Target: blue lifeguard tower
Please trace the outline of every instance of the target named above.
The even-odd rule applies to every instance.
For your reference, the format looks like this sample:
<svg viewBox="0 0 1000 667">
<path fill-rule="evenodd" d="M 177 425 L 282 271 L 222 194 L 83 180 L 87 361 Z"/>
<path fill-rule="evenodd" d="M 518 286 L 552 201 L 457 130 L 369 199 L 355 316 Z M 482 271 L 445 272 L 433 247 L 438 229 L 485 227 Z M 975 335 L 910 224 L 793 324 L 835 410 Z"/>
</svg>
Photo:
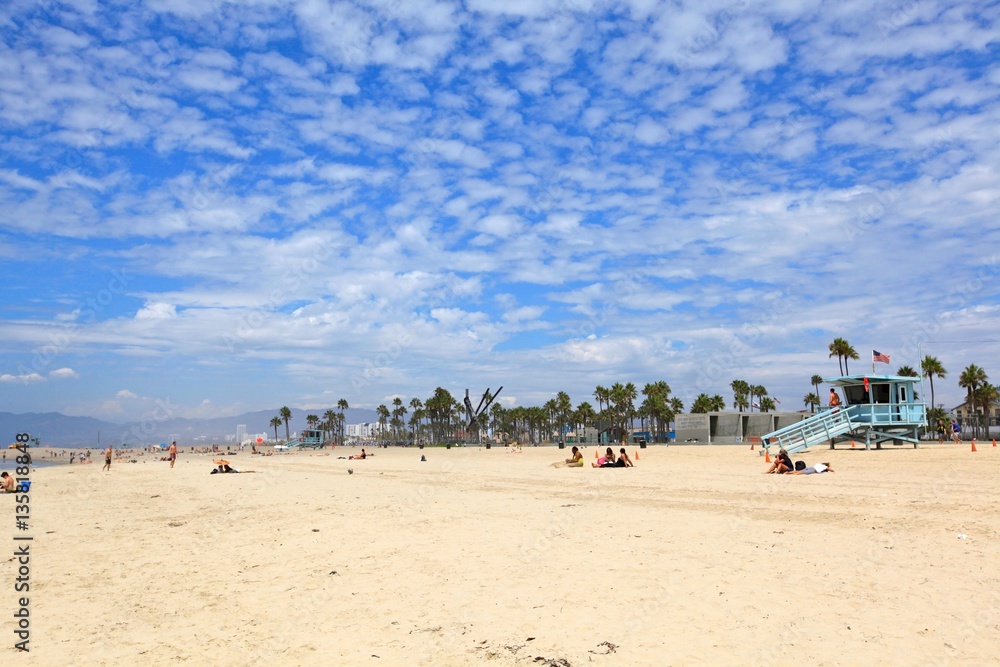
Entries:
<svg viewBox="0 0 1000 667">
<path fill-rule="evenodd" d="M 309 448 L 316 449 L 320 449 L 324 447 L 325 443 L 323 438 L 324 432 L 319 429 L 311 429 L 307 428 L 302 430 L 300 437 L 296 440 L 290 440 L 285 444 L 290 448 L 296 447 L 304 449 Z"/>
<path fill-rule="evenodd" d="M 862 374 L 829 378 L 823 382 L 842 388 L 845 400 L 838 408 L 825 408 L 814 416 L 763 436 L 762 443 L 767 450 L 776 445 L 791 453 L 826 442 L 833 448 L 837 442 L 852 441 L 864 442 L 865 449 L 881 449 L 881 444 L 890 441 L 896 446 L 911 442 L 915 449 L 919 443 L 919 428 L 926 426 L 927 408 L 915 391 L 922 378 L 890 375 Z"/>
</svg>

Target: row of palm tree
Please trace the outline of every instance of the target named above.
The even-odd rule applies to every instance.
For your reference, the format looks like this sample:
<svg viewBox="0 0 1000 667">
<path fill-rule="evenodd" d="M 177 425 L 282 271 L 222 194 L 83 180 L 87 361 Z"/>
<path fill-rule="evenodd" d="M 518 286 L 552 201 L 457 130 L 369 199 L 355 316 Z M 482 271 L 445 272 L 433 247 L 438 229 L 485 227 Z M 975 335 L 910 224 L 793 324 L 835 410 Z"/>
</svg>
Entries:
<svg viewBox="0 0 1000 667">
<path fill-rule="evenodd" d="M 338 412 L 330 408 L 324 412 L 322 418 L 314 413 L 306 416 L 307 426 L 312 429 L 319 429 L 323 431 L 324 439 L 337 439 L 342 445 L 344 441 L 345 411 L 350 407 L 347 400 L 342 398 L 337 403 Z M 276 441 L 278 437 L 277 430 L 284 422 L 286 441 L 290 439 L 289 422 L 292 416 L 291 409 L 284 405 L 279 411 L 279 415 L 271 419 L 269 424 L 274 430 Z"/>
<path fill-rule="evenodd" d="M 376 407 L 379 439 L 439 442 L 474 437 L 480 429 L 495 437 L 531 443 L 559 439 L 568 431 L 595 426 L 608 431 L 614 441 L 623 438 L 634 429 L 636 420 L 658 440 L 665 439 L 671 422 L 685 409 L 680 398 L 671 396 L 671 389 L 665 381 L 647 383 L 642 390 L 643 402 L 635 406 L 639 391 L 631 382 L 596 387 L 593 395 L 597 403 L 597 410 L 586 400 L 574 408 L 568 394 L 562 390 L 542 406 L 505 408 L 497 403 L 492 403 L 487 417 L 473 430 L 469 430 L 463 405 L 444 388 L 436 388 L 433 395 L 424 401 L 414 397 L 406 405 L 400 397 L 393 398 L 391 411 L 385 403 Z M 990 384 L 985 370 L 971 364 L 960 376 L 959 385 L 966 389 L 970 408 L 988 416 L 992 404 L 998 400 L 998 388 Z M 765 387 L 735 378 L 730 384 L 733 394 L 732 407 L 740 412 L 757 408 L 762 412 L 775 411 L 775 403 Z M 311 428 L 320 428 L 344 443 L 344 412 L 349 406 L 344 398 L 337 403 L 339 411 L 327 410 L 322 417 L 312 414 L 305 419 Z M 932 408 L 928 416 L 932 424 L 947 417 L 945 411 L 934 406 L 934 378 L 947 378 L 947 371 L 936 357 L 926 355 L 921 362 L 921 370 L 930 382 Z M 691 413 L 722 412 L 728 406 L 722 395 L 701 393 L 692 403 Z M 837 338 L 830 347 L 830 356 L 837 356 L 842 373 L 848 371 L 847 362 L 859 356 L 844 338 Z M 809 381 L 815 390 L 803 396 L 803 403 L 813 411 L 821 404 L 819 387 L 823 376 L 813 375 Z M 277 440 L 277 429 L 283 422 L 288 439 L 291 410 L 284 406 L 270 422 Z M 898 375 L 916 377 L 920 374 L 909 366 L 901 366 Z M 986 424 L 976 424 L 976 433 L 987 428 Z"/>
<path fill-rule="evenodd" d="M 775 403 L 768 395 L 767 389 L 761 385 L 753 385 L 741 379 L 734 379 L 730 385 L 734 396 L 733 407 L 740 412 L 748 408 L 751 413 L 755 406 L 762 412 L 767 412 L 775 410 Z M 713 408 L 713 410 L 725 409 L 723 400 L 723 408 Z M 719 403 L 713 400 L 714 405 Z M 711 399 L 721 398 L 717 396 Z"/>
</svg>

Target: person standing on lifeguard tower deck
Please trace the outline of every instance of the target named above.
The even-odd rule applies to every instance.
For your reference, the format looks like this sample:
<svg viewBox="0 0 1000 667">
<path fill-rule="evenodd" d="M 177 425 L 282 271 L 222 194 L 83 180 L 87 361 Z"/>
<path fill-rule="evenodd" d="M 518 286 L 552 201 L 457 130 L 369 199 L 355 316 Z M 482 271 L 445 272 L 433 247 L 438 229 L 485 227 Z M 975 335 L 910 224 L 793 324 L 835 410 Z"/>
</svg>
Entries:
<svg viewBox="0 0 1000 667">
<path fill-rule="evenodd" d="M 839 397 L 834 388 L 831 387 L 830 391 L 829 400 L 829 407 L 832 409 L 838 408 L 841 404 L 841 401 Z"/>
</svg>

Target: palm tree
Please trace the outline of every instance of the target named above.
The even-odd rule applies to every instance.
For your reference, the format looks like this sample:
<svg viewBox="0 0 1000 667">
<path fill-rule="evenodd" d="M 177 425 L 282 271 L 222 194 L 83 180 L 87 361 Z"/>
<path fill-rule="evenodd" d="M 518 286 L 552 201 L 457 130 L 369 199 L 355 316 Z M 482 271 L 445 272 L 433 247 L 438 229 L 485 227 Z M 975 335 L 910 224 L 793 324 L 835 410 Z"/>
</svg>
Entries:
<svg viewBox="0 0 1000 667">
<path fill-rule="evenodd" d="M 574 419 L 576 424 L 585 429 L 592 424 L 596 416 L 596 414 L 590 403 L 585 401 L 579 404 L 574 412 Z"/>
<path fill-rule="evenodd" d="M 325 427 L 329 433 L 331 440 L 333 436 L 334 427 L 337 422 L 337 413 L 333 409 L 329 409 L 324 412 L 323 416 L 325 423 Z"/>
<path fill-rule="evenodd" d="M 337 407 L 340 412 L 338 416 L 340 439 L 342 447 L 344 443 L 344 434 L 345 414 L 343 412 L 350 408 L 346 399 L 340 398 L 337 403 Z"/>
<path fill-rule="evenodd" d="M 905 365 L 900 367 L 897 371 L 897 376 L 908 377 L 919 377 L 919 375 L 910 365 Z"/>
<path fill-rule="evenodd" d="M 388 409 L 384 404 L 377 405 L 376 411 L 379 428 L 379 439 L 382 440 L 387 427 L 387 423 L 390 413 Z"/>
<path fill-rule="evenodd" d="M 412 412 L 410 421 L 411 429 L 411 438 L 415 444 L 416 438 L 416 428 L 423 417 L 423 403 L 419 398 L 413 397 L 409 403 Z"/>
<path fill-rule="evenodd" d="M 559 432 L 559 440 L 562 441 L 567 427 L 569 425 L 572 411 L 573 411 L 570 397 L 565 391 L 559 391 L 555 397 L 557 421 Z"/>
<path fill-rule="evenodd" d="M 775 404 L 772 398 L 765 396 L 761 398 L 760 405 L 760 412 L 770 412 L 775 410 Z"/>
<path fill-rule="evenodd" d="M 401 437 L 401 433 L 404 423 L 402 418 L 406 413 L 406 408 L 403 404 L 401 398 L 397 396 L 392 401 L 393 406 L 391 423 L 393 432 L 393 439 L 398 441 Z"/>
<path fill-rule="evenodd" d="M 817 393 L 810 392 L 804 396 L 803 400 L 805 405 L 810 408 L 810 413 L 815 413 L 815 407 L 820 405 L 821 401 Z"/>
<path fill-rule="evenodd" d="M 277 416 L 270 419 L 270 426 L 274 428 L 275 438 L 276 442 L 278 438 L 277 432 L 277 428 L 282 424 L 282 419 Z"/>
<path fill-rule="evenodd" d="M 830 353 L 828 356 L 831 358 L 835 356 L 838 358 L 838 364 L 841 375 L 844 375 L 844 370 L 842 362 L 846 348 L 849 347 L 849 343 L 843 338 L 837 337 L 828 347 Z"/>
<path fill-rule="evenodd" d="M 289 430 L 289 425 L 288 423 L 292 416 L 291 411 L 286 405 L 279 410 L 279 414 L 284 423 L 286 431 L 286 441 L 290 439 Z"/>
<path fill-rule="evenodd" d="M 731 388 L 734 394 L 734 398 L 733 407 L 737 409 L 740 413 L 749 406 L 748 397 L 750 386 L 745 380 L 735 379 L 731 383 Z"/>
<path fill-rule="evenodd" d="M 811 378 L 810 382 L 814 387 L 814 392 L 817 397 L 820 395 L 819 386 L 823 381 L 822 375 L 814 374 Z"/>
<path fill-rule="evenodd" d="M 595 388 L 594 396 L 598 403 L 598 418 L 604 420 L 604 405 L 607 404 L 610 406 L 610 390 L 600 385 Z"/>
<path fill-rule="evenodd" d="M 724 411 L 726 406 L 726 402 L 724 398 L 720 395 L 716 394 L 711 397 L 710 402 L 710 411 L 717 412 Z"/>
<path fill-rule="evenodd" d="M 923 375 L 929 379 L 931 392 L 931 408 L 936 406 L 935 400 L 933 379 L 936 377 L 943 379 L 947 376 L 947 371 L 936 357 L 926 355 L 921 363 Z"/>
<path fill-rule="evenodd" d="M 974 364 L 970 364 L 961 374 L 958 383 L 960 387 L 967 389 L 967 403 L 971 413 L 975 413 L 976 409 L 976 401 L 977 397 L 976 392 L 988 379 L 987 375 L 984 369 Z M 974 433 L 978 432 L 974 427 Z"/>
<path fill-rule="evenodd" d="M 319 417 L 314 414 L 309 414 L 306 418 L 307 426 L 311 428 L 315 428 L 319 421 Z"/>
<path fill-rule="evenodd" d="M 711 399 L 706 393 L 701 393 L 696 397 L 691 409 L 691 413 L 697 413 L 701 414 L 709 412 L 711 409 Z"/>
<path fill-rule="evenodd" d="M 989 438 L 990 411 L 993 404 L 1000 399 L 1000 388 L 987 382 L 976 390 L 974 397 L 978 402 L 981 407 L 981 413 L 980 418 L 983 438 Z"/>
<path fill-rule="evenodd" d="M 850 374 L 848 360 L 858 360 L 859 356 L 853 347 L 848 343 L 844 352 L 844 361 L 845 371 L 848 376 Z"/>
<path fill-rule="evenodd" d="M 545 411 L 547 416 L 548 432 L 549 436 L 547 439 L 551 440 L 553 418 L 557 410 L 557 405 L 555 399 L 550 399 L 542 406 Z"/>
</svg>

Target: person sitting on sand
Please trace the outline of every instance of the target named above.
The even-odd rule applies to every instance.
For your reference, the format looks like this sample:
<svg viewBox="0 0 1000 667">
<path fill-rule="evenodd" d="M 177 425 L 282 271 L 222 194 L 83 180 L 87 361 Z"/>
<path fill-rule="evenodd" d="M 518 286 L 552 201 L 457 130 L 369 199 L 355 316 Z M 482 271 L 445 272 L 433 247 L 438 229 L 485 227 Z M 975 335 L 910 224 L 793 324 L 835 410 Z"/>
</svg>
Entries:
<svg viewBox="0 0 1000 667">
<path fill-rule="evenodd" d="M 795 475 L 800 475 L 819 474 L 827 472 L 835 472 L 827 461 L 823 463 L 818 463 L 813 466 L 807 467 L 802 470 L 789 472 L 788 474 Z"/>
<path fill-rule="evenodd" d="M 228 463 L 220 463 L 217 468 L 213 469 L 210 474 L 231 473 L 239 473 L 240 471 L 231 467 Z"/>
<path fill-rule="evenodd" d="M 613 451 L 611 447 L 607 447 L 605 456 L 600 458 L 594 463 L 592 463 L 592 467 L 596 468 L 603 467 L 615 467 L 615 459 Z"/>
<path fill-rule="evenodd" d="M 763 474 L 784 474 L 792 471 L 794 467 L 789 455 L 783 448 L 779 448 L 779 452 L 772 464 L 771 468 Z"/>
<path fill-rule="evenodd" d="M 583 456 L 578 447 L 573 445 L 572 450 L 572 457 L 565 460 L 566 466 L 569 467 L 583 467 Z"/>
<path fill-rule="evenodd" d="M 367 455 L 364 448 L 362 448 L 361 453 L 358 455 L 353 455 L 349 456 L 350 461 L 351 460 L 363 460 L 367 458 Z"/>
<path fill-rule="evenodd" d="M 15 478 L 5 471 L 0 473 L 0 477 L 3 481 L 3 493 L 16 493 Z"/>
<path fill-rule="evenodd" d="M 615 467 L 634 467 L 633 463 L 628 456 L 626 451 L 624 447 L 620 449 L 620 455 L 615 463 Z"/>
</svg>

